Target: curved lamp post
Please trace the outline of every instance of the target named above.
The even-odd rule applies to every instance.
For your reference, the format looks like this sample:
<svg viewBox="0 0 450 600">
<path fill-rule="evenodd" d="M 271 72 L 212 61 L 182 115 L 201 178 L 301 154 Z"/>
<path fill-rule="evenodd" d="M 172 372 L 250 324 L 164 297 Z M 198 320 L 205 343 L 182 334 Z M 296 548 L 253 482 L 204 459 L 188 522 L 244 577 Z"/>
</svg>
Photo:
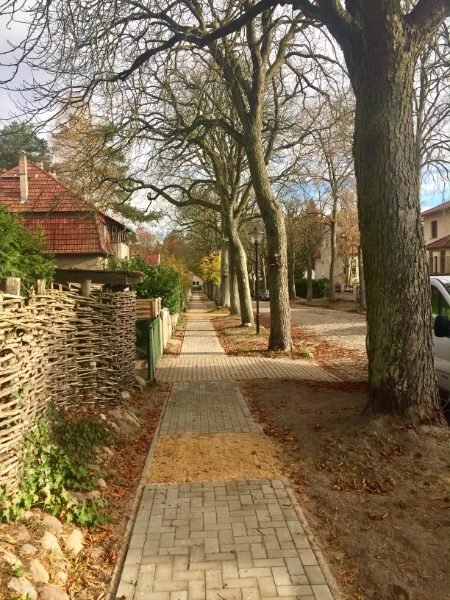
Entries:
<svg viewBox="0 0 450 600">
<path fill-rule="evenodd" d="M 256 302 L 256 333 L 259 334 L 260 332 L 259 304 L 259 282 L 258 247 L 262 240 L 264 235 L 262 231 L 256 226 L 255 226 L 254 230 L 249 233 L 249 238 L 253 241 L 255 248 L 255 260 L 256 282 L 255 290 Z"/>
</svg>

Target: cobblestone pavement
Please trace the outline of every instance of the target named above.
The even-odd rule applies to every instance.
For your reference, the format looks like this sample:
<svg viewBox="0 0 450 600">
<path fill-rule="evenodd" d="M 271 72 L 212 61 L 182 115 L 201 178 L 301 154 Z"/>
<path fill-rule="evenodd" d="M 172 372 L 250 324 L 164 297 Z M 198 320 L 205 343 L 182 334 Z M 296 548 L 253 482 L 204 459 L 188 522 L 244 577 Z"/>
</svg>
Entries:
<svg viewBox="0 0 450 600">
<path fill-rule="evenodd" d="M 328 381 L 341 381 L 338 377 L 334 376 L 323 369 L 313 359 L 296 360 L 279 358 L 275 359 L 256 357 L 220 357 L 216 358 L 198 357 L 182 360 L 181 356 L 177 359 L 169 358 L 159 361 L 156 373 L 158 380 L 170 382 L 179 381 L 198 381 L 239 380 L 277 378 L 289 378 Z"/>
<path fill-rule="evenodd" d="M 180 358 L 192 357 L 193 356 L 197 357 L 226 356 L 226 353 L 221 345 L 214 329 L 211 324 L 210 320 L 205 318 L 189 318 L 186 326 L 183 343 L 180 354 Z"/>
<path fill-rule="evenodd" d="M 252 480 L 177 484 L 149 484 L 145 486 L 115 600 L 277 600 L 334 600 L 302 526 L 284 481 Z M 215 333 L 207 315 L 200 315 L 203 308 L 197 296 L 191 305 L 196 312 L 190 316 L 180 358 L 160 361 L 157 373 L 159 379 L 174 382 L 166 407 L 159 435 L 201 433 L 237 432 L 243 434 L 262 431 L 254 421 L 235 379 L 276 376 L 293 378 L 304 377 L 322 380 L 335 380 L 314 362 L 218 356 Z"/>
<path fill-rule="evenodd" d="M 168 435 L 188 433 L 215 433 L 238 432 L 262 432 L 261 427 L 255 422 L 236 382 L 232 381 L 220 381 L 216 382 L 208 382 L 174 383 L 161 427 L 160 435 Z"/>
<path fill-rule="evenodd" d="M 337 310 L 314 308 L 298 305 L 291 305 L 291 323 L 293 327 L 302 327 L 307 328 L 317 335 L 323 337 L 328 341 L 360 353 L 365 354 L 366 350 L 365 341 L 367 328 L 366 323 L 365 316 L 355 313 L 349 313 Z M 270 313 L 268 303 L 259 308 L 261 313 Z"/>
<path fill-rule="evenodd" d="M 265 600 L 282 598 L 286 600 L 334 600 L 290 500 L 283 481 L 250 481 L 172 484 L 149 484 L 145 488 L 117 596 L 131 599 L 160 600 Z"/>
</svg>

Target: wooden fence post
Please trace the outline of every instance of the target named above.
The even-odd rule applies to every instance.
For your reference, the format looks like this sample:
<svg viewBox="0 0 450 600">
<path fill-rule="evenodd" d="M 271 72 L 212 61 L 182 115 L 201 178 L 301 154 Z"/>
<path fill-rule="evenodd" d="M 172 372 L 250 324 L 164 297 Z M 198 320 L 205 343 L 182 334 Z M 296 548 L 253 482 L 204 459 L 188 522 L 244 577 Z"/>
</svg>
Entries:
<svg viewBox="0 0 450 600">
<path fill-rule="evenodd" d="M 37 282 L 37 295 L 40 296 L 45 295 L 46 289 L 46 280 L 44 279 L 38 279 Z"/>
<path fill-rule="evenodd" d="M 16 277 L 8 277 L 2 280 L 2 291 L 6 293 L 11 295 L 20 296 L 20 291 L 21 279 Z"/>
<path fill-rule="evenodd" d="M 86 279 L 81 282 L 81 295 L 85 297 L 89 297 L 91 292 L 91 280 L 87 279 Z"/>
</svg>

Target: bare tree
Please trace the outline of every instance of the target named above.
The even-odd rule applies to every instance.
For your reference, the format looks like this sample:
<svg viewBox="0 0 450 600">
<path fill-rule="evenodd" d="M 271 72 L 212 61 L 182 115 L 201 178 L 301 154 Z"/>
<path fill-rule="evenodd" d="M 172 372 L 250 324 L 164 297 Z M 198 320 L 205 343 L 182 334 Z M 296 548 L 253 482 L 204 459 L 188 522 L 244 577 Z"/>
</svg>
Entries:
<svg viewBox="0 0 450 600">
<path fill-rule="evenodd" d="M 366 270 L 368 326 L 370 331 L 369 350 L 369 384 L 371 408 L 378 412 L 429 414 L 439 403 L 433 360 L 429 302 L 430 286 L 421 225 L 416 144 L 414 135 L 412 102 L 415 65 L 418 57 L 450 12 L 449 0 L 419 0 L 406 4 L 398 0 L 316 0 L 294 0 L 292 22 L 295 31 L 304 26 L 306 18 L 318 25 L 324 24 L 341 48 L 356 98 L 354 152 L 362 249 Z M 259 143 L 261 127 L 261 98 L 280 66 L 279 55 L 284 56 L 289 40 L 277 33 L 274 23 L 289 12 L 285 1 L 277 0 L 223 4 L 176 3 L 144 5 L 124 0 L 94 0 L 86 5 L 77 0 L 48 7 L 46 0 L 37 0 L 28 10 L 29 34 L 19 48 L 12 48 L 13 77 L 23 63 L 33 66 L 36 58 L 49 75 L 49 84 L 32 85 L 36 110 L 56 108 L 71 102 L 71 98 L 90 98 L 101 85 L 121 85 L 154 56 L 177 46 L 208 48 L 229 76 L 228 83 L 242 115 L 253 183 L 270 242 L 269 288 L 275 292 L 279 282 L 281 294 L 271 294 L 272 347 L 290 348 L 285 239 L 282 221 L 267 178 L 257 176 L 266 172 L 263 152 L 255 150 Z M 248 54 L 239 45 L 239 55 L 246 58 L 251 80 L 240 77 L 246 72 L 235 54 L 226 52 L 244 26 Z M 23 21 L 23 6 L 14 0 L 3 0 L 2 11 Z M 264 35 L 254 29 L 256 21 Z"/>
</svg>

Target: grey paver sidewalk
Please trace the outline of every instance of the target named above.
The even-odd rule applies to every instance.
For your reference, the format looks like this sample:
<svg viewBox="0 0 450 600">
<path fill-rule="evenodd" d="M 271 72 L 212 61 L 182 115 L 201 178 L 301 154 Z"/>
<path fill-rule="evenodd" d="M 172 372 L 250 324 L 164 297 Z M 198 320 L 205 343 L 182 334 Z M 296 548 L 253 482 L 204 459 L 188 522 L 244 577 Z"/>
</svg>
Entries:
<svg viewBox="0 0 450 600">
<path fill-rule="evenodd" d="M 331 594 L 282 481 L 250 481 L 179 484 L 154 484 L 146 486 L 135 526 L 118 593 L 130 600 L 138 599 L 155 600 L 251 600 L 283 598 L 290 600 L 333 600 Z"/>
<path fill-rule="evenodd" d="M 288 494 L 285 482 L 280 480 L 251 480 L 172 484 L 151 484 L 145 486 L 115 600 L 251 600 L 334 600 L 331 592 Z M 189 318 L 180 358 L 160 361 L 157 378 L 174 382 L 166 407 L 159 435 L 234 432 L 242 434 L 262 431 L 253 418 L 235 379 L 275 377 L 337 380 L 312 362 L 232 357 L 225 356 L 209 320 L 197 296 L 191 306 L 198 315 Z"/>
<path fill-rule="evenodd" d="M 161 427 L 160 435 L 191 433 L 260 432 L 263 430 L 254 420 L 238 386 L 235 381 L 220 381 L 218 382 L 208 382 L 174 383 Z"/>
</svg>

